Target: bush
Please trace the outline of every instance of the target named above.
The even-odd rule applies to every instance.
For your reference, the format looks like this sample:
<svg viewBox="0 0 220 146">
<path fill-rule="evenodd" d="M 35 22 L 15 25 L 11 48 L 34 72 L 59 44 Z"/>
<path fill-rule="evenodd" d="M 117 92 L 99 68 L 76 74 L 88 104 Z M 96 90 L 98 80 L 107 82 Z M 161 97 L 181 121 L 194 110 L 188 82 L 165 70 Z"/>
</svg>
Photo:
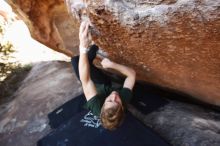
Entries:
<svg viewBox="0 0 220 146">
<path fill-rule="evenodd" d="M 8 42 L 5 44 L 0 43 L 0 81 L 2 81 L 10 74 L 12 70 L 19 66 L 19 64 L 15 62 L 10 62 L 10 58 L 11 58 L 13 57 L 9 55 L 12 55 L 10 54 L 14 52 L 13 47 L 13 45 Z"/>
<path fill-rule="evenodd" d="M 20 86 L 20 84 L 24 79 L 31 69 L 32 67 L 29 65 L 27 65 L 23 67 L 17 67 L 10 71 L 12 72 L 6 76 L 8 77 L 3 81 L 0 82 L 0 91 L 1 89 L 0 96 L 0 104 L 10 101 L 10 100 L 14 98 L 10 95 L 14 95 L 13 94 Z"/>
<path fill-rule="evenodd" d="M 13 58 L 12 55 L 14 51 L 15 53 L 14 46 L 9 41 L 4 38 L 4 34 L 9 24 L 5 23 L 2 21 L 1 20 L 0 27 L 0 81 L 3 81 L 12 71 L 14 69 L 18 67 L 19 67 L 19 63 L 17 62 L 12 62 L 11 59 Z"/>
<path fill-rule="evenodd" d="M 12 56 L 15 51 L 14 45 L 7 40 L 6 40 L 5 36 L 4 36 L 7 29 L 7 27 L 11 24 L 0 20 L 0 105 L 11 100 L 9 99 L 13 99 L 12 95 L 13 95 L 15 91 L 19 88 L 21 82 L 26 76 L 29 71 L 30 71 L 31 67 L 32 66 L 26 65 L 28 66 L 23 67 L 18 63 L 20 62 L 13 61 L 15 62 L 11 61 L 14 59 L 13 56 Z"/>
</svg>

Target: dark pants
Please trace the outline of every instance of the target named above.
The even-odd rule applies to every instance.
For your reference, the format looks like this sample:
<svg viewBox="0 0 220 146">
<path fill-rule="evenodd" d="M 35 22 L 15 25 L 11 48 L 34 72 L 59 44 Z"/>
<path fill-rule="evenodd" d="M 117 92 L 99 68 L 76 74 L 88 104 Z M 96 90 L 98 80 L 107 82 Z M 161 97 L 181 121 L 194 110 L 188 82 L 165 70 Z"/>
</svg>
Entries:
<svg viewBox="0 0 220 146">
<path fill-rule="evenodd" d="M 103 71 L 94 66 L 93 61 L 95 59 L 96 55 L 96 53 L 98 50 L 99 49 L 98 46 L 94 45 L 93 44 L 90 48 L 90 51 L 88 53 L 88 58 L 90 66 L 90 74 L 92 81 L 96 84 L 100 84 L 111 85 L 111 80 L 107 75 L 103 73 Z M 78 66 L 79 62 L 79 56 L 76 56 L 71 58 L 71 62 L 75 73 L 78 79 L 80 80 L 79 75 L 79 70 Z"/>
</svg>

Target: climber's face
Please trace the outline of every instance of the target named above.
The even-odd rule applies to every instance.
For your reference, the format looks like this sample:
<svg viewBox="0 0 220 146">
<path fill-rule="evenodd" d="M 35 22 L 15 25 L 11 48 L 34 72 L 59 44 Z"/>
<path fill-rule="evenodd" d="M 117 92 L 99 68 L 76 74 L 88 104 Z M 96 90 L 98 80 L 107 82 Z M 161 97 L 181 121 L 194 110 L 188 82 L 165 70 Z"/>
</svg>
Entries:
<svg viewBox="0 0 220 146">
<path fill-rule="evenodd" d="M 104 103 L 105 105 L 105 109 L 111 108 L 117 106 L 122 106 L 122 102 L 120 97 L 118 93 L 115 91 L 113 91 L 106 99 Z"/>
</svg>

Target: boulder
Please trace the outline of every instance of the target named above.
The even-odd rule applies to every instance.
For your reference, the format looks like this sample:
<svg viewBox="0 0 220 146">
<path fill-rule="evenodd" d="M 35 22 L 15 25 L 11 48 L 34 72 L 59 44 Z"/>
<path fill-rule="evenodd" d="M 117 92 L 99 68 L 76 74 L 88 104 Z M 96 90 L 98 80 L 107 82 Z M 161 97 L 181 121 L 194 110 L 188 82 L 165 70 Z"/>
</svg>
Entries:
<svg viewBox="0 0 220 146">
<path fill-rule="evenodd" d="M 74 18 L 69 15 L 65 4 L 64 5 L 64 0 L 31 0 L 33 1 L 25 0 L 8 0 L 8 2 L 11 6 L 13 10 L 18 16 L 20 19 L 24 20 L 27 25 L 28 26 L 30 31 L 33 38 L 51 48 L 68 56 L 72 56 L 74 55 L 73 50 L 78 48 L 78 41 L 79 43 L 78 36 L 78 22 Z"/>
<path fill-rule="evenodd" d="M 93 25 L 93 39 L 95 43 L 101 47 L 108 57 L 117 62 L 131 66 L 137 71 L 138 79 L 170 89 L 187 94 L 202 101 L 220 106 L 220 56 L 220 46 L 219 42 L 220 38 L 220 9 L 219 11 L 220 2 L 215 0 L 204 0 L 200 1 L 194 0 L 141 0 L 137 1 L 133 0 L 92 0 L 88 1 L 80 0 L 45 0 L 34 0 L 30 1 L 24 0 L 7 0 L 22 20 L 26 19 L 26 23 L 31 31 L 32 36 L 37 40 L 55 50 L 63 53 L 69 56 L 73 56 L 77 52 L 78 44 L 78 33 L 79 21 L 83 19 L 90 19 Z M 73 17 L 68 14 L 68 12 L 72 13 Z"/>
<path fill-rule="evenodd" d="M 88 1 L 76 0 L 67 0 L 69 8 L 74 16 L 81 19 L 89 18 L 93 25 L 95 32 L 93 36 L 94 41 L 105 51 L 112 60 L 131 66 L 137 71 L 138 79 L 143 80 L 167 88 L 186 93 L 200 100 L 216 105 L 220 105 L 220 47 L 220 1 L 212 0 L 204 0 L 200 1 L 194 0 L 142 0 L 138 1 L 132 0 L 92 0 Z"/>
<path fill-rule="evenodd" d="M 0 104 L 0 145 L 5 146 L 36 146 L 37 141 L 42 137 L 51 131 L 51 129 L 47 122 L 49 122 L 47 117 L 48 113 L 52 111 L 72 98 L 82 93 L 82 89 L 79 82 L 76 78 L 72 72 L 72 69 L 69 63 L 62 61 L 49 61 L 47 62 L 40 62 L 34 65 L 29 73 L 25 79 L 21 82 L 20 87 L 12 96 L 14 97 L 14 100 L 4 104 Z"/>
<path fill-rule="evenodd" d="M 176 101 L 170 101 L 167 105 L 147 115 L 141 113 L 131 106 L 129 110 L 138 118 L 138 119 L 158 133 L 170 143 L 174 146 L 210 146 L 208 145 L 216 146 L 220 146 L 220 132 L 219 134 L 220 126 L 220 114 L 212 110 L 206 109 L 203 107 L 198 106 L 187 103 L 180 102 Z"/>
</svg>

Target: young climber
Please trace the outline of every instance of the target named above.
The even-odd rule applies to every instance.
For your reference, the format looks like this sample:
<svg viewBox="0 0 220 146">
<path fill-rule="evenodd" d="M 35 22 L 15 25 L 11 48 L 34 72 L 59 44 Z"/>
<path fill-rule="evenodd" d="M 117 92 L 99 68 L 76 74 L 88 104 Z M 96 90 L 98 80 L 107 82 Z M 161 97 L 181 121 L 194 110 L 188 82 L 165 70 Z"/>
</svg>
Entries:
<svg viewBox="0 0 220 146">
<path fill-rule="evenodd" d="M 107 68 L 114 69 L 120 72 L 126 76 L 123 86 L 124 87 L 116 88 L 111 85 L 111 80 L 101 70 L 94 66 L 92 62 L 96 56 L 96 52 L 98 51 L 98 47 L 95 45 L 89 46 L 91 42 L 89 30 L 89 22 L 82 22 L 80 26 L 79 36 L 80 44 L 79 49 L 80 55 L 72 58 L 72 64 L 75 72 L 78 78 L 80 79 L 83 89 L 87 102 L 85 105 L 86 108 L 92 111 L 93 115 L 100 116 L 101 122 L 104 128 L 111 130 L 115 129 L 122 123 L 124 115 L 124 110 L 127 103 L 131 100 L 132 96 L 132 90 L 134 86 L 136 74 L 134 70 L 126 66 L 118 64 L 106 58 L 102 60 L 101 64 L 102 64 L 103 68 Z"/>
</svg>

